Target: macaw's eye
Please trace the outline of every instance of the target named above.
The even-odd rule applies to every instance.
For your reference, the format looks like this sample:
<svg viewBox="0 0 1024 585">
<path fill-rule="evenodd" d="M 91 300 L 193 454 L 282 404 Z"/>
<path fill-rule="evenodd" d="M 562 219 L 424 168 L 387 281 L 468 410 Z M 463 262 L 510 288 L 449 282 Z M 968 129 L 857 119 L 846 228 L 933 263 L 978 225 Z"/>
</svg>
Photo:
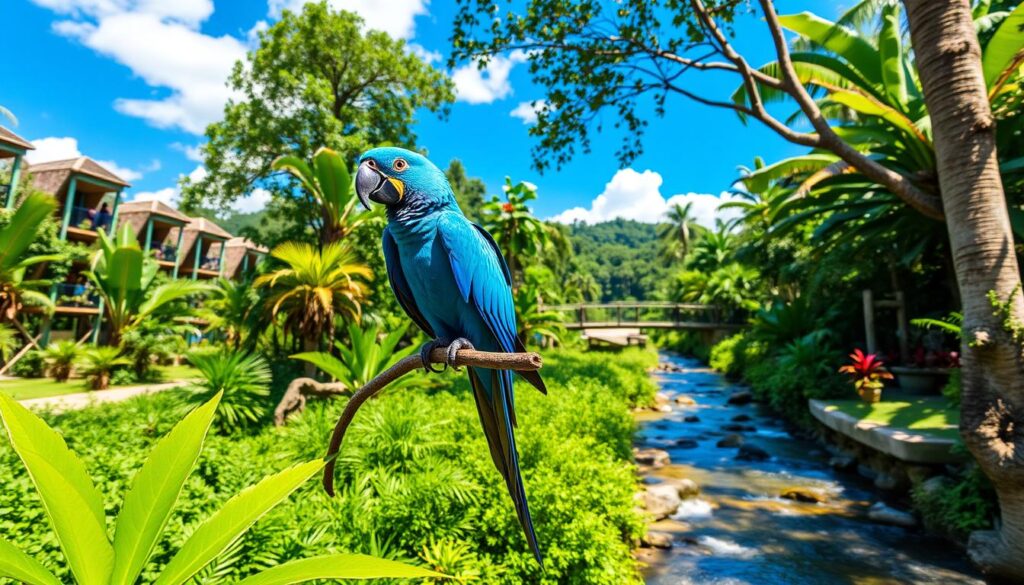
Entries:
<svg viewBox="0 0 1024 585">
<path fill-rule="evenodd" d="M 407 161 L 401 158 L 396 158 L 393 163 L 392 166 L 394 170 L 399 172 L 403 171 L 409 167 Z"/>
<path fill-rule="evenodd" d="M 373 169 L 376 169 L 377 167 L 376 161 L 372 159 L 367 159 L 366 162 L 367 166 Z"/>
</svg>

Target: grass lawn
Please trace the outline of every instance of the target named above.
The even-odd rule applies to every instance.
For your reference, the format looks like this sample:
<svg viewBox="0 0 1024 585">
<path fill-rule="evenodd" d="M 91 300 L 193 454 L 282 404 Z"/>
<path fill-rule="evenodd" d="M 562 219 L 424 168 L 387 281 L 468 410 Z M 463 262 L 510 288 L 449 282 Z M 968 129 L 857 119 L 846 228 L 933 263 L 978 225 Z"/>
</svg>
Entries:
<svg viewBox="0 0 1024 585">
<path fill-rule="evenodd" d="M 887 401 L 884 396 L 880 403 L 870 404 L 857 400 L 827 400 L 828 410 L 837 410 L 860 419 L 947 439 L 958 439 L 959 410 L 955 408 L 951 408 L 945 398 L 940 396 L 930 397 L 896 397 Z"/>
<path fill-rule="evenodd" d="M 62 395 L 89 391 L 89 388 L 83 379 L 73 378 L 64 383 L 59 383 L 49 378 L 23 379 L 0 380 L 0 391 L 4 392 L 18 400 Z M 157 366 L 162 375 L 162 379 L 158 383 L 192 379 L 200 376 L 198 370 L 190 366 L 182 365 L 178 366 Z M 141 384 L 133 383 L 119 386 L 133 386 Z"/>
</svg>

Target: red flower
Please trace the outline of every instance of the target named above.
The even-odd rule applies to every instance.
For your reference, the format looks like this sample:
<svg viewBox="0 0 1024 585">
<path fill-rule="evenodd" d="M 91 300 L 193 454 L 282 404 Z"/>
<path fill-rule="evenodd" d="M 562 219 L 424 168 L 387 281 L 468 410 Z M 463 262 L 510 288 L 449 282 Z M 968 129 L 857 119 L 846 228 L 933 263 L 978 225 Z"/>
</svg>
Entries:
<svg viewBox="0 0 1024 585">
<path fill-rule="evenodd" d="M 515 209 L 512 203 L 504 203 L 502 206 L 503 211 L 507 213 L 513 213 Z"/>
<path fill-rule="evenodd" d="M 864 354 L 860 349 L 856 349 L 850 355 L 851 363 L 840 367 L 839 372 L 853 375 L 858 378 L 867 378 L 872 380 L 883 379 L 891 379 L 892 375 L 883 367 L 885 363 L 878 359 L 877 354 Z"/>
</svg>

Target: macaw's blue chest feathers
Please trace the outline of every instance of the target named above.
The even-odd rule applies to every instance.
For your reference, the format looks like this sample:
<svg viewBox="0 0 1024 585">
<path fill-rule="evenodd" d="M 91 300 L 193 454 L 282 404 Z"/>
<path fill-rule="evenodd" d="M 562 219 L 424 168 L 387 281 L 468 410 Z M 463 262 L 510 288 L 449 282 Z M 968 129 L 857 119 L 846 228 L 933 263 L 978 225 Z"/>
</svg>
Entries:
<svg viewBox="0 0 1024 585">
<path fill-rule="evenodd" d="M 444 211 L 456 211 L 461 213 L 456 200 L 446 180 L 441 188 L 448 193 L 437 194 L 421 192 L 418 187 L 407 185 L 407 192 L 402 205 L 387 206 L 386 214 L 390 224 L 403 224 L 411 226 Z"/>
</svg>

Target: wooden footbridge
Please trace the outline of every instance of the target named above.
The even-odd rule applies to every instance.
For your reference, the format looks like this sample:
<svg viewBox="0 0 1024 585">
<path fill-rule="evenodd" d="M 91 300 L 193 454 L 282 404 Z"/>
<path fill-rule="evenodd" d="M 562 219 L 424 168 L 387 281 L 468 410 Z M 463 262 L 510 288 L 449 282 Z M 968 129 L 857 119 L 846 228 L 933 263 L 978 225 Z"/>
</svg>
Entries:
<svg viewBox="0 0 1024 585">
<path fill-rule="evenodd" d="M 541 310 L 556 312 L 563 315 L 562 325 L 567 329 L 582 330 L 586 338 L 616 345 L 644 344 L 646 339 L 641 330 L 652 329 L 691 330 L 703 333 L 713 339 L 743 326 L 739 320 L 728 318 L 720 307 L 711 305 L 650 301 L 631 302 L 587 303 L 542 306 Z"/>
</svg>

